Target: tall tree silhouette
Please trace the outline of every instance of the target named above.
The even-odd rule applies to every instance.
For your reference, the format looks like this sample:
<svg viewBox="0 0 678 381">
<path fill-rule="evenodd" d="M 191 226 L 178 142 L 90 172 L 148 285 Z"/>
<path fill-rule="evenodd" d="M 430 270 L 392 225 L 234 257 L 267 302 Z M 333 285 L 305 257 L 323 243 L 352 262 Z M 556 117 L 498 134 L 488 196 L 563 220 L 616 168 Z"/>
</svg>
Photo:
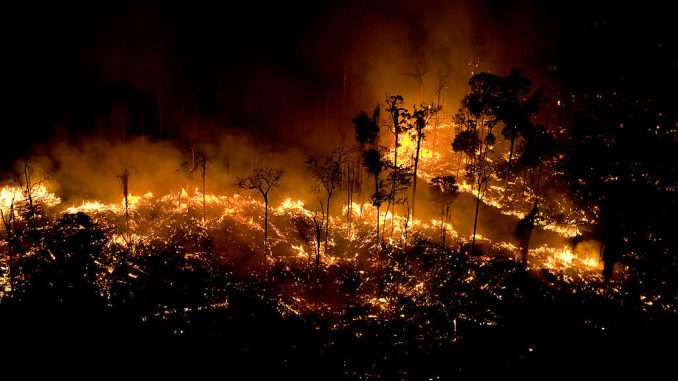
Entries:
<svg viewBox="0 0 678 381">
<path fill-rule="evenodd" d="M 398 160 L 398 150 L 400 147 L 400 135 L 411 130 L 412 126 L 411 121 L 412 117 L 410 113 L 404 106 L 404 98 L 400 95 L 391 96 L 386 99 L 386 109 L 391 119 L 391 131 L 394 135 L 395 140 L 394 145 L 394 156 L 392 165 L 389 164 L 389 168 L 393 170 L 388 173 L 395 175 L 396 173 L 401 174 L 403 168 L 399 167 Z M 402 179 L 402 176 L 390 176 L 392 181 L 388 182 L 391 187 L 387 197 L 388 203 L 385 213 L 388 213 L 392 206 L 398 205 L 395 201 L 395 195 L 400 192 L 396 188 L 400 182 L 396 179 Z"/>
<path fill-rule="evenodd" d="M 440 106 L 428 105 L 423 105 L 418 108 L 415 107 L 412 116 L 414 120 L 413 129 L 416 142 L 416 148 L 414 160 L 414 166 L 412 190 L 411 217 L 414 218 L 416 205 L 417 183 L 417 177 L 419 165 L 420 152 L 422 143 L 426 136 L 426 129 L 431 118 L 435 116 L 436 113 L 440 111 Z"/>
<path fill-rule="evenodd" d="M 123 197 L 123 201 L 125 214 L 125 232 L 127 244 L 129 249 L 132 249 L 133 245 L 130 227 L 129 200 L 129 182 L 131 175 L 131 171 L 129 167 L 124 167 L 121 173 L 117 176 L 119 181 Z"/>
<path fill-rule="evenodd" d="M 369 149 L 363 153 L 363 163 L 369 175 L 373 177 L 375 188 L 370 200 L 373 206 L 376 207 L 377 211 L 376 239 L 379 240 L 380 220 L 380 210 L 381 206 L 386 199 L 386 195 L 384 191 L 384 185 L 380 177 L 380 176 L 384 169 L 385 163 L 383 156 L 383 153 L 376 149 Z"/>
<path fill-rule="evenodd" d="M 325 251 L 327 251 L 329 236 L 330 212 L 331 200 L 335 190 L 342 182 L 343 168 L 349 156 L 349 152 L 344 146 L 339 146 L 333 150 L 331 154 L 321 158 L 313 157 L 306 162 L 309 166 L 312 174 L 314 191 L 324 190 L 326 197 L 325 209 L 328 211 L 325 214 Z"/>
<path fill-rule="evenodd" d="M 241 189 L 258 192 L 262 197 L 264 201 L 264 252 L 265 256 L 269 252 L 268 237 L 268 220 L 269 198 L 269 194 L 271 190 L 275 189 L 278 185 L 285 172 L 282 168 L 275 168 L 266 167 L 262 168 L 255 168 L 249 176 L 242 178 L 238 177 L 236 181 L 236 186 Z"/>
<path fill-rule="evenodd" d="M 408 110 L 404 106 L 404 98 L 400 95 L 394 95 L 386 99 L 386 109 L 391 119 L 391 131 L 394 135 L 395 140 L 394 147 L 394 156 L 393 165 L 398 166 L 398 149 L 400 146 L 400 135 L 407 132 L 411 128 L 410 121 L 411 116 Z"/>
<path fill-rule="evenodd" d="M 515 144 L 518 139 L 523 138 L 528 138 L 532 133 L 534 126 L 531 120 L 539 111 L 539 105 L 545 101 L 541 89 L 530 94 L 532 84 L 530 80 L 523 75 L 520 69 L 513 68 L 509 75 L 501 78 L 501 88 L 499 93 L 496 108 L 496 116 L 498 120 L 503 123 L 502 134 L 506 139 L 510 140 L 508 166 L 511 167 L 513 161 Z"/>
<path fill-rule="evenodd" d="M 467 181 L 472 184 L 476 194 L 476 203 L 470 254 L 474 252 L 477 229 L 479 207 L 496 166 L 496 161 L 492 158 L 496 140 L 493 130 L 497 123 L 497 107 L 500 101 L 502 86 L 501 77 L 490 73 L 480 73 L 471 77 L 469 81 L 470 92 L 462 99 L 460 109 L 455 118 L 455 122 L 461 124 L 460 129 L 451 145 L 456 152 L 465 152 L 468 159 L 465 176 Z"/>
</svg>

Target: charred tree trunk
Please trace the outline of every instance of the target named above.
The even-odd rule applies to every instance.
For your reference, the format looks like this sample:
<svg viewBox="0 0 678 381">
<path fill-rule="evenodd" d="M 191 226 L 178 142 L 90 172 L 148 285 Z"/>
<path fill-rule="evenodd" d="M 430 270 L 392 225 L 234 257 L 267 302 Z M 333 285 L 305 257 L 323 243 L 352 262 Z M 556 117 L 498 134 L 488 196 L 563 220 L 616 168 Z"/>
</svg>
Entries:
<svg viewBox="0 0 678 381">
<path fill-rule="evenodd" d="M 512 163 L 512 159 L 514 151 L 514 146 L 516 138 L 514 134 L 511 138 L 510 145 L 509 157 L 508 161 L 509 169 Z"/>
<path fill-rule="evenodd" d="M 377 217 L 376 234 L 376 238 L 377 242 L 379 242 L 380 232 L 380 208 L 381 207 L 377 206 Z"/>
<path fill-rule="evenodd" d="M 132 244 L 129 219 L 129 179 L 131 174 L 129 168 L 124 168 L 123 172 L 118 176 L 119 180 L 120 180 L 122 189 L 124 206 L 125 210 L 125 233 L 128 246 L 129 250 L 133 249 L 132 248 Z"/>
<path fill-rule="evenodd" d="M 33 190 L 33 186 L 31 176 L 31 169 L 28 161 L 25 161 L 24 166 L 24 175 L 25 187 L 24 191 L 26 200 L 26 203 L 28 207 L 28 218 L 29 226 L 32 233 L 35 229 L 35 210 L 34 201 L 32 196 Z"/>
<path fill-rule="evenodd" d="M 479 211 L 479 207 L 481 199 L 481 185 L 479 182 L 478 188 L 476 204 L 475 209 L 474 225 L 473 230 L 472 241 L 470 253 L 472 256 L 474 251 L 475 246 L 477 227 L 478 217 Z"/>
<path fill-rule="evenodd" d="M 318 228 L 317 237 L 316 259 L 315 262 L 315 286 L 317 287 L 319 284 L 319 269 L 320 259 L 321 249 L 320 251 L 321 244 L 322 226 L 321 224 L 319 230 Z"/>
<path fill-rule="evenodd" d="M 353 210 L 352 205 L 354 185 L 355 181 L 355 177 L 356 177 L 354 168 L 347 164 L 347 174 L 348 178 L 347 185 L 347 209 L 346 213 L 347 227 L 346 231 L 347 237 L 351 235 L 352 215 Z"/>
<path fill-rule="evenodd" d="M 328 192 L 327 203 L 327 211 L 325 219 L 326 219 L 325 228 L 325 238 L 324 247 L 326 254 L 328 250 L 329 231 L 330 219 L 330 210 L 331 192 Z"/>
<path fill-rule="evenodd" d="M 411 212 L 411 217 L 414 218 L 415 212 L 416 200 L 417 182 L 417 178 L 419 159 L 422 136 L 418 135 L 414 164 L 413 183 L 413 192 Z"/>
<path fill-rule="evenodd" d="M 314 215 L 313 220 L 315 227 L 316 254 L 315 263 L 315 281 L 314 283 L 317 288 L 319 282 L 319 272 L 320 258 L 321 252 L 322 238 L 323 222 L 325 217 L 324 214 L 324 209 L 321 201 L 320 205 L 322 213 L 320 221 L 318 221 Z"/>
<path fill-rule="evenodd" d="M 441 243 L 444 248 L 446 244 L 446 237 L 447 223 L 449 216 L 449 205 L 447 205 L 445 209 L 443 211 L 441 218 Z"/>
<path fill-rule="evenodd" d="M 203 157 L 201 165 L 202 185 L 202 192 L 203 220 L 203 224 L 205 224 L 206 220 L 206 161 Z"/>
<path fill-rule="evenodd" d="M 264 255 L 265 257 L 268 253 L 268 198 L 267 194 L 264 194 L 265 211 L 264 226 Z"/>
<path fill-rule="evenodd" d="M 380 226 L 380 205 L 378 205 L 377 208 L 377 218 L 376 233 L 376 237 L 378 243 L 379 241 L 379 236 L 380 236 L 379 232 Z M 379 185 L 378 176 L 376 173 L 374 177 L 375 179 L 375 193 L 376 195 L 379 191 Z"/>
</svg>

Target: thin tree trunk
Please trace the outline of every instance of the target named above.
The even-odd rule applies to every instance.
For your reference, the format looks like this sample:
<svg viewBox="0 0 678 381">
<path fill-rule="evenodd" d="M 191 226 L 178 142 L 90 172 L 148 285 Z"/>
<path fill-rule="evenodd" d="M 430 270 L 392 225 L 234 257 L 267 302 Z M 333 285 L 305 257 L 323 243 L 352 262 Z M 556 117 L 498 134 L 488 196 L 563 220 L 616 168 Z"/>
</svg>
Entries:
<svg viewBox="0 0 678 381">
<path fill-rule="evenodd" d="M 308 254 L 307 265 L 307 281 L 309 284 L 310 286 L 311 280 L 311 275 L 312 251 L 316 249 L 313 246 L 313 250 L 309 250 Z"/>
<path fill-rule="evenodd" d="M 514 146 L 516 137 L 512 135 L 511 139 L 509 155 L 507 173 L 506 171 L 505 177 L 505 181 L 504 186 L 505 188 L 508 184 L 508 179 L 511 171 L 512 159 L 514 150 Z"/>
<path fill-rule="evenodd" d="M 268 253 L 267 254 L 268 248 L 268 199 L 267 195 L 264 195 L 265 207 L 264 231 L 264 255 L 265 257 Z"/>
<path fill-rule="evenodd" d="M 346 232 L 348 237 L 351 233 L 352 211 L 352 207 L 353 187 L 355 179 L 355 170 L 350 167 L 350 165 L 347 165 L 347 174 L 348 178 L 347 191 L 347 217 L 346 215 L 347 223 L 347 228 Z"/>
<path fill-rule="evenodd" d="M 203 220 L 203 224 L 205 224 L 206 218 L 206 165 L 206 159 L 203 155 L 202 160 L 202 192 Z"/>
<path fill-rule="evenodd" d="M 397 132 L 397 127 L 395 127 L 396 131 L 395 136 L 395 141 L 394 160 L 394 167 L 398 168 L 397 167 L 397 161 L 398 149 L 399 139 L 399 135 Z"/>
<path fill-rule="evenodd" d="M 377 221 L 376 230 L 376 234 L 377 244 L 379 241 L 379 236 L 380 236 L 379 232 L 380 228 L 380 207 L 377 207 Z"/>
<path fill-rule="evenodd" d="M 328 193 L 327 202 L 327 212 L 326 216 L 325 235 L 325 244 L 324 242 L 325 248 L 325 253 L 327 253 L 328 249 L 329 232 L 330 218 L 330 209 L 331 193 Z"/>
<path fill-rule="evenodd" d="M 514 136 L 512 136 L 511 141 L 508 161 L 509 167 L 511 166 L 514 149 L 514 146 L 516 137 Z"/>
<path fill-rule="evenodd" d="M 474 225 L 472 239 L 472 243 L 471 247 L 470 254 L 473 255 L 474 247 L 475 247 L 476 235 L 478 218 L 480 199 L 480 193 L 481 184 L 479 183 L 475 210 Z"/>
<path fill-rule="evenodd" d="M 316 253 L 315 270 L 315 283 L 316 287 L 318 286 L 319 282 L 319 270 L 320 256 L 321 236 L 321 232 L 319 229 L 318 237 Z"/>
<path fill-rule="evenodd" d="M 417 181 L 417 177 L 419 160 L 421 140 L 421 134 L 418 134 L 414 166 L 413 181 L 413 195 L 412 199 L 411 218 L 414 218 L 415 212 L 416 199 Z"/>
<path fill-rule="evenodd" d="M 379 238 L 380 220 L 379 222 L 380 216 L 380 206 L 381 205 L 377 206 L 377 223 L 376 236 L 377 242 L 379 242 Z M 375 181 L 375 194 L 377 194 L 379 190 L 378 181 L 378 175 L 376 174 L 374 175 Z"/>
</svg>

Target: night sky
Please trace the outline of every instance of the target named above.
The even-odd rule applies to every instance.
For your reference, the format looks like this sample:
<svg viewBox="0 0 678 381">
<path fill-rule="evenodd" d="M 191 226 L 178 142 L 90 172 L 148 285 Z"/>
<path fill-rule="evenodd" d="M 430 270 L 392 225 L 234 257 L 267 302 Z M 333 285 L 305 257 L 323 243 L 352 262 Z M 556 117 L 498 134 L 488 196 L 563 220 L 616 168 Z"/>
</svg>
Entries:
<svg viewBox="0 0 678 381">
<path fill-rule="evenodd" d="M 515 66 L 522 68 L 551 98 L 580 90 L 632 92 L 640 97 L 656 98 L 669 104 L 675 103 L 678 66 L 675 29 L 668 6 L 659 2 L 627 3 L 511 1 L 456 2 L 374 1 L 279 2 L 274 5 L 248 1 L 236 5 L 193 2 L 103 2 L 25 3 L 6 5 L 3 12 L 4 60 L 3 80 L 7 96 L 5 122 L 14 136 L 3 165 L 55 134 L 93 132 L 121 103 L 127 109 L 133 133 L 140 134 L 142 118 L 147 131 L 157 129 L 158 91 L 167 110 L 178 109 L 218 127 L 249 131 L 279 143 L 298 144 L 280 132 L 299 131 L 299 125 L 327 123 L 327 118 L 347 123 L 356 111 L 380 101 L 385 93 L 416 93 L 417 82 L 407 74 L 423 56 L 432 81 L 439 69 L 447 72 L 449 102 L 457 103 L 474 64 L 480 62 L 478 70 L 504 72 Z M 351 77 L 346 96 L 341 94 L 346 67 Z M 166 137 L 181 135 L 168 121 Z M 330 102 L 335 104 L 333 112 L 326 112 Z M 166 120 L 179 119 L 167 113 Z"/>
</svg>

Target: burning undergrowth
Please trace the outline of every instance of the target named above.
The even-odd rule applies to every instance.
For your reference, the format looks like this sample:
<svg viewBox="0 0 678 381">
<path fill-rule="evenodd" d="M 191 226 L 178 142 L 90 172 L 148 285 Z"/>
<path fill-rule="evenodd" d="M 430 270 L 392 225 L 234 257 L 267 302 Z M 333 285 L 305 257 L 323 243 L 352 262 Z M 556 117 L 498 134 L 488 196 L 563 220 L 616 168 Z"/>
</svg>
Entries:
<svg viewBox="0 0 678 381">
<path fill-rule="evenodd" d="M 299 353 L 314 353 L 325 372 L 335 372 L 347 379 L 464 375 L 477 353 L 476 344 L 486 342 L 488 333 L 509 332 L 517 329 L 532 332 L 516 338 L 500 357 L 514 365 L 521 362 L 516 353 L 529 353 L 544 340 L 536 331 L 540 325 L 557 324 L 568 332 L 592 332 L 596 335 L 615 328 L 614 311 L 639 308 L 647 316 L 666 311 L 671 305 L 649 295 L 630 303 L 622 280 L 606 283 L 599 274 L 599 264 L 587 262 L 578 252 L 592 248 L 562 249 L 544 246 L 531 250 L 528 271 L 520 263 L 518 249 L 509 242 L 495 243 L 479 236 L 474 256 L 468 256 L 469 238 L 451 230 L 445 247 L 438 242 L 439 222 L 412 221 L 405 239 L 404 217 L 392 216 L 395 233 L 382 241 L 374 241 L 374 210 L 368 205 L 355 205 L 352 231 L 346 235 L 346 216 L 331 216 L 332 231 L 327 247 L 313 239 L 313 213 L 298 201 L 288 200 L 270 209 L 270 253 L 262 252 L 262 202 L 244 195 L 204 195 L 192 191 L 160 196 L 149 193 L 129 198 L 127 218 L 124 203 L 85 202 L 67 207 L 46 190 L 35 201 L 35 214 L 29 214 L 21 197 L 16 197 L 15 237 L 10 240 L 15 252 L 12 274 L 3 261 L 3 301 L 98 305 L 107 310 L 133 317 L 136 326 L 171 337 L 216 340 L 271 355 L 282 361 L 304 361 Z M 414 359 L 436 354 L 452 358 L 422 369 Z M 16 189 L 6 188 L 4 193 L 21 195 Z M 283 337 L 271 348 L 270 337 Z M 449 368 L 449 360 L 460 366 Z"/>
<path fill-rule="evenodd" d="M 327 248 L 313 239 L 313 213 L 302 204 L 288 199 L 271 211 L 271 253 L 265 256 L 262 251 L 261 202 L 243 195 L 206 197 L 204 216 L 199 193 L 156 196 L 150 193 L 130 199 L 129 216 L 126 222 L 124 205 L 84 202 L 80 205 L 64 208 L 53 195 L 46 192 L 42 197 L 52 201 L 44 206 L 44 226 L 32 233 L 27 214 L 18 213 L 19 226 L 25 226 L 26 232 L 16 236 L 12 244 L 23 249 L 13 281 L 14 285 L 29 284 L 30 271 L 22 271 L 24 264 L 33 261 L 56 261 L 57 254 L 51 253 L 49 235 L 64 231 L 66 242 L 72 229 L 92 230 L 97 233 L 96 245 L 91 252 L 61 254 L 86 256 L 95 265 L 93 282 L 99 295 L 110 304 L 125 303 L 135 299 L 134 292 L 121 290 L 121 285 L 143 284 L 158 276 L 156 266 L 170 268 L 180 271 L 204 273 L 200 282 L 209 282 L 215 275 L 230 282 L 251 282 L 263 285 L 268 298 L 274 298 L 282 314 L 319 315 L 340 322 L 359 309 L 363 319 L 401 318 L 409 315 L 408 306 L 439 308 L 452 319 L 463 318 L 478 324 L 500 324 L 495 312 L 481 307 L 489 298 L 498 303 L 516 291 L 507 283 L 523 272 L 518 261 L 517 247 L 509 243 L 496 244 L 480 237 L 479 252 L 472 256 L 462 255 L 469 242 L 452 230 L 450 244 L 444 247 L 430 239 L 437 236 L 438 223 L 414 221 L 406 239 L 402 221 L 395 221 L 394 235 L 387 240 L 375 243 L 372 222 L 375 211 L 368 205 L 356 206 L 352 234 L 346 235 L 345 217 L 332 217 L 333 230 Z M 597 273 L 599 265 L 574 255 L 570 249 L 559 249 L 543 246 L 530 251 L 530 270 L 561 288 L 593 293 L 605 287 L 604 295 L 614 298 Z M 213 289 L 209 299 L 204 299 L 202 308 L 228 305 L 228 297 Z M 169 282 L 180 288 L 185 281 L 167 278 Z M 3 278 L 5 292 L 10 291 L 9 276 Z M 163 302 L 154 307 L 162 311 Z"/>
</svg>

